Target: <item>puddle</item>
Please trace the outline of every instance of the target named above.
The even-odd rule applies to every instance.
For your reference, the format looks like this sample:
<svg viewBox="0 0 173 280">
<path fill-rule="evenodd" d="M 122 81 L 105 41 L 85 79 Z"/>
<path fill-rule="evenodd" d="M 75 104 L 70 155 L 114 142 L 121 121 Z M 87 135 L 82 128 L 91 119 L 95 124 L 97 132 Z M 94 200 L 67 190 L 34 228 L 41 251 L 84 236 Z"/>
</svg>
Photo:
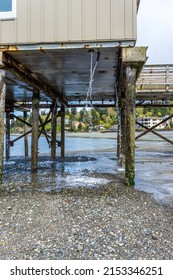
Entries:
<svg viewBox="0 0 173 280">
<path fill-rule="evenodd" d="M 108 184 L 111 181 L 107 179 L 92 178 L 87 176 L 79 176 L 81 177 L 67 175 L 65 178 L 59 177 L 58 179 L 57 177 L 56 184 L 52 187 L 41 188 L 43 189 L 41 190 L 47 192 L 54 191 L 58 191 L 64 189 L 69 189 L 84 188 L 88 189 L 99 188 L 100 186 Z"/>
</svg>

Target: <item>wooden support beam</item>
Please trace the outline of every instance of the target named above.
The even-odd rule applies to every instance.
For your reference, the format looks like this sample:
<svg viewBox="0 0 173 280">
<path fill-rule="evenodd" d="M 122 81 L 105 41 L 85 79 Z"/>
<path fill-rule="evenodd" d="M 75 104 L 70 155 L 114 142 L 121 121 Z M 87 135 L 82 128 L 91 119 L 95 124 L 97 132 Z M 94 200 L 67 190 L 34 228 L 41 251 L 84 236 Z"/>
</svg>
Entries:
<svg viewBox="0 0 173 280">
<path fill-rule="evenodd" d="M 6 160 L 9 160 L 10 158 L 10 112 L 6 112 Z"/>
<path fill-rule="evenodd" d="M 6 91 L 6 87 L 4 79 L 5 75 L 5 70 L 1 69 L 1 64 L 2 66 L 1 59 L 0 57 L 0 183 L 2 183 L 3 171 L 3 160 L 4 142 L 4 121 L 5 103 Z"/>
<path fill-rule="evenodd" d="M 32 127 L 32 125 L 25 120 L 27 120 L 27 116 L 26 118 L 25 117 L 26 116 L 28 115 L 26 114 L 27 115 L 24 114 L 24 118 L 24 119 L 22 119 L 19 117 L 13 114 L 14 118 L 18 119 L 19 121 L 26 125 L 30 127 Z M 24 112 L 28 113 L 26 111 L 23 112 L 26 113 Z"/>
<path fill-rule="evenodd" d="M 39 93 L 40 92 L 37 91 L 33 92 L 32 103 L 32 133 L 31 150 L 31 169 L 32 171 L 36 171 L 37 170 L 38 158 L 38 138 L 39 130 L 38 132 L 39 124 Z"/>
<path fill-rule="evenodd" d="M 42 121 L 41 117 L 39 117 L 40 123 L 39 129 L 41 125 L 41 128 L 39 132 L 39 139 L 41 135 L 43 132 L 45 136 L 46 133 L 46 135 L 47 136 L 46 130 L 45 129 L 45 125 L 46 125 L 51 113 L 51 110 L 49 110 L 49 113 L 48 113 L 44 122 Z M 49 140 L 47 140 L 48 143 L 49 145 Z M 50 118 L 50 120 L 49 123 L 51 120 Z M 46 137 L 46 139 L 48 138 Z"/>
<path fill-rule="evenodd" d="M 24 145 L 25 157 L 28 157 L 29 153 L 28 152 L 28 135 L 25 135 L 24 138 Z M 27 116 L 27 112 L 25 111 L 23 112 L 24 120 L 24 134 L 26 134 L 28 130 Z"/>
<path fill-rule="evenodd" d="M 63 104 L 61 107 L 61 157 L 63 158 L 65 155 L 65 108 Z"/>
<path fill-rule="evenodd" d="M 56 159 L 56 141 L 57 125 L 57 107 L 56 102 L 53 102 L 52 107 L 52 123 L 51 138 L 51 159 L 54 160 Z"/>
<path fill-rule="evenodd" d="M 17 141 L 21 139 L 27 135 L 31 134 L 32 133 L 32 129 L 23 134 L 18 137 L 12 141 L 10 141 L 12 145 Z M 51 122 L 51 119 L 48 119 L 48 120 L 44 122 L 44 126 L 45 125 Z M 42 125 L 43 124 L 39 125 L 39 128 L 43 127 L 42 126 Z M 41 134 L 40 132 L 39 136 Z"/>
<path fill-rule="evenodd" d="M 39 114 L 39 119 L 40 123 L 42 126 L 41 131 L 39 131 L 38 140 L 40 138 L 41 134 L 44 134 L 45 137 L 49 146 L 50 142 L 49 139 L 46 129 L 45 131 L 45 127 L 40 115 Z"/>
<path fill-rule="evenodd" d="M 126 48 L 122 49 L 122 64 L 120 80 L 121 79 L 120 87 L 120 91 L 125 92 L 124 109 L 125 116 L 123 117 L 124 121 L 123 130 L 122 134 L 125 148 L 124 150 L 125 154 L 125 180 L 127 185 L 131 186 L 135 186 L 135 122 L 136 118 L 135 114 L 136 94 L 136 81 L 146 61 L 146 48 L 142 47 L 137 48 Z"/>
<path fill-rule="evenodd" d="M 126 109 L 125 107 L 126 115 L 126 121 L 125 128 L 126 126 L 125 134 L 126 132 L 125 143 L 125 172 L 126 184 L 132 186 L 136 185 L 135 184 L 135 121 L 136 117 L 135 110 L 136 92 L 135 88 L 136 76 L 136 69 L 131 67 L 132 66 L 127 66 L 126 71 Z"/>
<path fill-rule="evenodd" d="M 137 136 L 135 138 L 136 141 L 138 139 L 150 132 L 154 129 L 158 127 L 160 125 L 173 117 L 173 114 L 171 114 L 171 115 L 163 120 L 157 124 L 153 126 L 150 128 L 148 128 L 148 129 Z"/>
<path fill-rule="evenodd" d="M 21 80 L 30 85 L 34 87 L 35 90 L 42 91 L 44 92 L 53 99 L 57 99 L 58 98 L 62 104 L 67 105 L 67 100 L 60 92 L 56 92 L 44 81 L 39 78 L 41 77 L 37 77 L 37 75 L 33 73 L 23 65 L 21 64 L 15 59 L 10 55 L 6 53 L 3 53 L 3 62 L 6 68 L 12 72 Z"/>
<path fill-rule="evenodd" d="M 121 93 L 120 107 L 120 111 L 121 115 L 120 119 L 121 135 L 120 133 L 121 140 L 119 141 L 121 141 L 120 158 L 120 166 L 123 168 L 125 168 L 125 163 L 126 147 L 126 128 L 127 130 L 126 125 L 126 106 L 127 104 L 125 95 L 124 97 L 124 92 Z"/>
<path fill-rule="evenodd" d="M 147 127 L 143 125 L 137 121 L 136 122 L 137 124 L 147 130 L 149 131 L 147 132 L 150 132 L 154 134 L 165 141 L 173 145 L 173 141 L 172 141 L 160 134 L 153 130 L 151 130 Z"/>
<path fill-rule="evenodd" d="M 121 129 L 120 118 L 120 112 L 119 114 L 120 109 L 118 105 L 117 107 L 118 111 L 118 122 L 117 137 L 117 156 L 118 162 L 120 160 L 121 146 L 121 135 L 120 137 L 121 133 Z"/>
</svg>

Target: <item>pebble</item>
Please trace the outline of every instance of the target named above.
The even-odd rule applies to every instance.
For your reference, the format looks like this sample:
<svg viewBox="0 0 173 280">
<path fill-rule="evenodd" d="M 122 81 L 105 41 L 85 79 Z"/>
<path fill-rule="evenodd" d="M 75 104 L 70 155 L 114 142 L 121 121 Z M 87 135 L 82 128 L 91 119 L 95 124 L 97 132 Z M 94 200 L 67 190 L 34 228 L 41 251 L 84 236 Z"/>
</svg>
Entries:
<svg viewBox="0 0 173 280">
<path fill-rule="evenodd" d="M 109 197 L 110 201 L 114 202 L 114 196 L 117 195 L 116 208 L 112 212 L 112 206 L 107 204 L 107 190 L 102 191 L 98 189 L 96 194 L 91 190 L 83 191 L 72 191 L 59 195 L 58 193 L 53 195 L 39 192 L 35 192 L 34 195 L 30 192 L 21 192 L 14 195 L 9 195 L 1 194 L 1 228 L 6 230 L 0 234 L 2 239 L 1 248 L 1 259 L 90 259 L 173 259 L 172 245 L 173 241 L 173 218 L 172 220 L 173 209 L 159 204 L 148 194 L 137 191 L 132 193 L 123 187 L 117 188 L 113 182 L 109 185 Z M 11 219 L 11 211 L 5 211 L 11 207 L 13 212 L 13 218 Z M 138 207 L 138 211 L 134 210 Z"/>
<path fill-rule="evenodd" d="M 109 260 L 131 259 L 166 260 L 173 260 L 173 254 L 172 246 L 173 242 L 173 210 L 170 206 L 162 205 L 155 201 L 149 194 L 129 188 L 123 186 L 122 182 L 114 175 L 110 174 L 90 173 L 90 177 L 107 179 L 109 183 L 88 189 L 82 185 L 76 189 L 70 188 L 63 188 L 58 192 L 46 192 L 42 191 L 47 188 L 56 189 L 56 179 L 52 182 L 51 186 L 47 186 L 47 182 L 45 177 L 45 182 L 34 181 L 31 183 L 28 179 L 27 175 L 22 173 L 19 183 L 8 183 L 9 177 L 3 187 L 4 191 L 0 192 L 0 221 L 1 225 L 0 232 L 1 236 L 0 247 L 0 259 L 13 260 L 17 259 L 24 260 L 59 260 L 73 260 L 77 259 L 84 260 L 92 259 Z"/>
</svg>

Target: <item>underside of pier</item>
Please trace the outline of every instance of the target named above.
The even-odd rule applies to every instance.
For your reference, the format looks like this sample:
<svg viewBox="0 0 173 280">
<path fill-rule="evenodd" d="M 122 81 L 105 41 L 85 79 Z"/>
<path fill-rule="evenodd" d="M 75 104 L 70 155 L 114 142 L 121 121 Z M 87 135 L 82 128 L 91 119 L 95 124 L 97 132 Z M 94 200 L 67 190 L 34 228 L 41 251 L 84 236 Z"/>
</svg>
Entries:
<svg viewBox="0 0 173 280">
<path fill-rule="evenodd" d="M 14 145 L 14 142 L 23 137 L 25 140 L 25 156 L 28 156 L 27 141 L 27 135 L 32 134 L 31 155 L 31 169 L 34 173 L 37 169 L 38 155 L 38 139 L 42 133 L 46 138 L 51 147 L 51 157 L 54 161 L 56 157 L 56 145 L 61 145 L 61 157 L 65 156 L 65 109 L 72 107 L 83 107 L 87 105 L 89 107 L 117 107 L 118 111 L 119 121 L 117 153 L 120 164 L 125 167 L 125 178 L 127 184 L 133 186 L 135 178 L 135 114 L 136 100 L 143 101 L 144 94 L 136 98 L 136 82 L 143 67 L 146 61 L 146 47 L 141 47 L 137 48 L 133 46 L 92 44 L 84 45 L 44 45 L 19 46 L 12 47 L 8 46 L 1 48 L 0 53 L 0 180 L 3 181 L 3 168 L 4 134 L 6 133 L 5 155 L 8 160 L 10 156 L 10 145 Z M 13 141 L 10 140 L 10 119 L 19 117 L 14 115 L 15 110 L 23 111 L 23 116 L 22 120 L 25 126 L 25 132 Z M 56 136 L 57 117 L 61 117 L 61 142 L 57 141 Z M 39 110 L 45 108 L 50 110 L 44 123 L 39 115 Z M 45 132 L 45 125 L 50 122 L 52 126 L 51 136 Z M 32 110 L 32 124 L 27 123 L 27 114 L 28 110 Z"/>
</svg>

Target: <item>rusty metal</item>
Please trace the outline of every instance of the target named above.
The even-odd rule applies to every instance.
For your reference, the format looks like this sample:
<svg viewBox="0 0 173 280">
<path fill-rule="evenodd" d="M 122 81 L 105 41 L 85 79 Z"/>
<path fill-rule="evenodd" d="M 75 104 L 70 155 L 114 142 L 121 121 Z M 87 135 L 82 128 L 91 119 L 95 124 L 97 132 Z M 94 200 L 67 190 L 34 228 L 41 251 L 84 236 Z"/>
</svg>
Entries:
<svg viewBox="0 0 173 280">
<path fill-rule="evenodd" d="M 9 52 L 14 51 L 12 52 L 16 51 L 20 51 L 19 50 L 17 45 L 3 45 L 5 46 L 0 45 L 0 52 L 4 52 L 11 51 Z"/>
<path fill-rule="evenodd" d="M 122 48 L 129 47 L 133 47 L 135 46 L 135 42 L 131 40 L 118 41 L 114 40 L 116 41 L 101 41 L 99 42 L 97 41 L 81 43 L 83 42 L 72 42 L 52 43 L 45 43 L 39 44 L 41 43 L 31 44 L 26 44 L 6 45 L 0 45 L 0 51 L 5 52 L 27 51 L 40 51 L 43 53 L 47 50 L 67 49 L 83 49 L 87 48 L 91 49 L 104 48 L 109 48 L 124 47 Z"/>
</svg>

